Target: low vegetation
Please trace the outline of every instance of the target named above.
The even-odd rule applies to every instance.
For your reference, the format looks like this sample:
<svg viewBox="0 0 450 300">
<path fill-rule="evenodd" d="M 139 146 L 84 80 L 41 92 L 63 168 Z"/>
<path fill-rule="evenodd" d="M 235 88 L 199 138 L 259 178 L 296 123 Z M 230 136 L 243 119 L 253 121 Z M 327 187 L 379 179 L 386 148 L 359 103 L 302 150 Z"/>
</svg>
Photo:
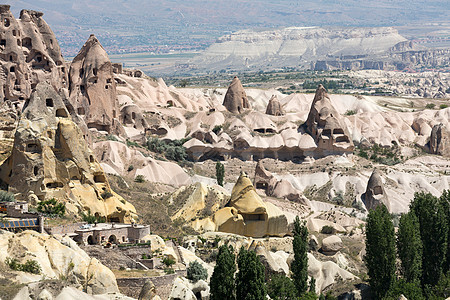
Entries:
<svg viewBox="0 0 450 300">
<path fill-rule="evenodd" d="M 187 159 L 187 155 L 186 148 L 182 145 L 190 139 L 173 140 L 169 141 L 163 140 L 156 138 L 149 138 L 146 145 L 149 150 L 163 155 L 167 159 L 179 162 L 183 162 Z"/>
<path fill-rule="evenodd" d="M 187 270 L 187 279 L 192 280 L 190 281 L 196 282 L 200 280 L 206 280 L 208 276 L 207 270 L 197 261 L 193 261 L 191 262 L 190 262 L 188 267 Z"/>
<path fill-rule="evenodd" d="M 11 193 L 6 191 L 0 190 L 0 202 L 13 202 L 15 201 L 14 194 Z"/>
<path fill-rule="evenodd" d="M 24 264 L 18 263 L 20 262 L 16 259 L 7 257 L 5 261 L 5 264 L 9 266 L 10 269 L 17 271 L 21 271 L 30 273 L 35 274 L 40 274 L 42 270 L 38 262 L 34 260 L 27 260 Z"/>
<path fill-rule="evenodd" d="M 44 200 L 38 203 L 37 207 L 37 211 L 43 213 L 44 215 L 51 216 L 63 217 L 65 214 L 66 209 L 64 203 L 59 202 L 54 198 L 50 198 L 52 199 Z"/>
</svg>

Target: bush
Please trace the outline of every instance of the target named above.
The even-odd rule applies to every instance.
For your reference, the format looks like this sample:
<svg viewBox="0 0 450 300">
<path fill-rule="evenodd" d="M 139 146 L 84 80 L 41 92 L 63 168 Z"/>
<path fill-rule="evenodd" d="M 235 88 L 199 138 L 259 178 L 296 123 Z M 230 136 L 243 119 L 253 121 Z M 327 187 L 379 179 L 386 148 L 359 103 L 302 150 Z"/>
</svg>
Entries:
<svg viewBox="0 0 450 300">
<path fill-rule="evenodd" d="M 58 203 L 56 199 L 52 198 L 53 199 L 44 200 L 38 203 L 37 210 L 42 213 L 46 215 L 58 216 L 60 217 L 64 216 L 65 212 L 65 205 L 62 203 Z"/>
<path fill-rule="evenodd" d="M 425 108 L 428 109 L 434 109 L 435 108 L 435 104 L 431 103 L 427 103 L 429 104 L 426 104 Z"/>
<path fill-rule="evenodd" d="M 134 168 L 134 166 L 132 165 L 130 165 L 127 170 L 129 172 L 131 172 Z"/>
<path fill-rule="evenodd" d="M 13 202 L 15 201 L 14 194 L 10 193 L 6 191 L 0 190 L 0 202 Z"/>
<path fill-rule="evenodd" d="M 187 279 L 192 280 L 190 281 L 196 282 L 199 280 L 206 280 L 208 276 L 207 270 L 197 261 L 193 261 L 191 262 L 190 262 L 188 267 L 187 270 Z"/>
<path fill-rule="evenodd" d="M 89 223 L 87 224 L 102 223 L 106 222 L 106 218 L 98 216 L 91 215 L 91 213 L 92 212 L 88 211 L 88 214 L 81 212 L 81 216 L 83 221 Z"/>
<path fill-rule="evenodd" d="M 188 139 L 175 140 L 169 141 L 163 141 L 157 138 L 149 138 L 147 142 L 147 148 L 151 151 L 158 153 L 163 154 L 167 159 L 176 161 L 181 162 L 185 161 L 187 159 L 187 155 L 186 148 L 182 146 Z"/>
<path fill-rule="evenodd" d="M 171 268 L 172 265 L 175 264 L 175 260 L 174 260 L 167 256 L 166 256 L 162 259 L 162 263 L 165 265 L 166 265 L 167 268 Z"/>
<path fill-rule="evenodd" d="M 347 110 L 345 114 L 345 115 L 349 116 L 357 114 L 356 113 L 356 111 L 354 110 Z"/>
<path fill-rule="evenodd" d="M 13 270 L 26 272 L 34 274 L 40 274 L 41 272 L 41 268 L 38 262 L 34 260 L 27 260 L 24 264 L 20 264 L 17 259 L 6 258 L 5 263 Z"/>
<path fill-rule="evenodd" d="M 442 104 L 438 107 L 441 109 L 444 109 L 448 107 L 448 105 L 446 104 Z"/>
<path fill-rule="evenodd" d="M 111 135 L 107 135 L 106 138 L 107 140 L 114 141 L 118 141 L 117 137 L 115 135 L 109 134 Z"/>
<path fill-rule="evenodd" d="M 221 125 L 216 125 L 212 130 L 216 135 L 222 130 L 223 126 Z"/>
<path fill-rule="evenodd" d="M 142 183 L 145 182 L 145 177 L 142 175 L 138 175 L 136 176 L 134 181 L 138 183 Z"/>
<path fill-rule="evenodd" d="M 101 196 L 103 199 L 107 199 L 113 196 L 113 194 L 109 191 L 104 191 L 101 195 Z"/>
<path fill-rule="evenodd" d="M 321 233 L 326 234 L 334 234 L 335 232 L 335 228 L 331 226 L 326 225 L 322 227 L 321 232 Z"/>
</svg>

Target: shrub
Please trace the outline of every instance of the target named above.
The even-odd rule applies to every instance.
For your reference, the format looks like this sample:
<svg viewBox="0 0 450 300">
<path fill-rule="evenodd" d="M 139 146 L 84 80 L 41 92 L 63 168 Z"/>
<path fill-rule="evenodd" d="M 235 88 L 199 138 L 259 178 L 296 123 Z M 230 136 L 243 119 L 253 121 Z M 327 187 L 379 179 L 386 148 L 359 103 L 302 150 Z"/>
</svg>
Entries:
<svg viewBox="0 0 450 300">
<path fill-rule="evenodd" d="M 0 190 L 0 202 L 13 202 L 15 201 L 14 196 L 15 195 L 6 191 Z"/>
<path fill-rule="evenodd" d="M 81 216 L 83 221 L 88 223 L 89 224 L 100 223 L 104 223 L 106 220 L 106 218 L 98 216 L 93 216 L 89 210 L 87 215 L 83 212 L 81 212 Z"/>
<path fill-rule="evenodd" d="M 441 109 L 444 109 L 448 107 L 448 105 L 446 104 L 442 104 L 438 107 Z"/>
<path fill-rule="evenodd" d="M 326 234 L 334 234 L 335 232 L 335 228 L 331 226 L 326 225 L 322 227 L 321 232 L 321 233 Z"/>
<path fill-rule="evenodd" d="M 435 108 L 435 104 L 431 103 L 427 103 L 429 104 L 426 104 L 425 108 L 428 109 L 434 109 Z"/>
<path fill-rule="evenodd" d="M 216 165 L 216 176 L 218 185 L 223 186 L 224 180 L 225 170 L 224 166 L 221 162 L 217 162 Z"/>
<path fill-rule="evenodd" d="M 199 280 L 206 280 L 208 276 L 207 270 L 197 261 L 193 261 L 191 262 L 190 262 L 188 267 L 187 270 L 187 279 L 192 280 L 190 281 L 196 282 Z"/>
<path fill-rule="evenodd" d="M 356 113 L 356 111 L 354 110 L 347 110 L 345 114 L 345 115 L 349 116 L 357 114 Z"/>
<path fill-rule="evenodd" d="M 106 138 L 107 140 L 114 141 L 118 141 L 117 137 L 115 135 L 109 134 L 111 135 L 107 135 Z"/>
<path fill-rule="evenodd" d="M 113 194 L 109 191 L 104 191 L 101 195 L 101 196 L 103 199 L 107 199 L 113 196 Z"/>
<path fill-rule="evenodd" d="M 166 256 L 162 259 L 162 263 L 165 265 L 166 265 L 167 268 L 171 268 L 174 263 L 175 265 L 175 260 L 174 260 L 171 258 L 167 256 Z"/>
<path fill-rule="evenodd" d="M 216 135 L 222 130 L 223 126 L 221 125 L 216 125 L 212 130 Z"/>
<path fill-rule="evenodd" d="M 142 183 L 145 182 L 145 177 L 142 175 L 138 175 L 136 176 L 134 181 L 138 183 Z"/>
<path fill-rule="evenodd" d="M 134 168 L 134 166 L 132 165 L 130 165 L 127 170 L 129 172 L 131 172 Z"/>
<path fill-rule="evenodd" d="M 56 199 L 52 198 L 53 199 L 44 200 L 38 203 L 37 210 L 42 213 L 46 215 L 55 215 L 60 217 L 64 216 L 65 212 L 65 205 L 62 203 L 58 203 Z"/>
<path fill-rule="evenodd" d="M 169 275 L 167 274 L 173 274 L 176 272 L 171 268 L 164 268 L 164 269 L 165 274 Z"/>
<path fill-rule="evenodd" d="M 157 138 L 149 138 L 147 142 L 147 148 L 151 151 L 158 153 L 163 154 L 167 159 L 176 161 L 181 162 L 187 159 L 187 155 L 186 148 L 182 146 L 188 139 L 175 140 L 169 141 L 163 141 Z"/>
<path fill-rule="evenodd" d="M 19 263 L 17 259 L 6 258 L 5 263 L 13 270 L 26 272 L 34 274 L 40 274 L 41 272 L 41 268 L 38 262 L 34 260 L 28 260 L 23 264 Z"/>
</svg>

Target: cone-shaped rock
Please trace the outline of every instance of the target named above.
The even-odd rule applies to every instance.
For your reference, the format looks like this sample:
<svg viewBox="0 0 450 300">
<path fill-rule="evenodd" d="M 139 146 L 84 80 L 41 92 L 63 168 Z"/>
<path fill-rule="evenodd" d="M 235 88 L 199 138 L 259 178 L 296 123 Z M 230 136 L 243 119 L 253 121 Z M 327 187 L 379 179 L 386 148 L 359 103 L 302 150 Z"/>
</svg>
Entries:
<svg viewBox="0 0 450 300">
<path fill-rule="evenodd" d="M 0 37 L 0 101 L 8 100 L 14 102 L 29 100 L 33 89 L 37 83 L 46 81 L 51 83 L 54 88 L 59 89 L 65 87 L 67 80 L 67 70 L 58 43 L 54 34 L 42 17 L 43 13 L 30 10 L 22 10 L 20 13 L 20 19 L 16 19 L 11 12 L 9 5 L 0 5 L 1 32 Z"/>
<path fill-rule="evenodd" d="M 86 212 L 88 209 L 94 215 L 106 217 L 111 221 L 124 222 L 130 222 L 136 213 L 134 207 L 112 191 L 101 166 L 95 159 L 93 153 L 88 147 L 79 128 L 72 120 L 60 96 L 49 83 L 39 83 L 24 109 L 14 137 L 14 143 L 11 155 L 0 167 L 0 176 L 2 183 L 8 187 L 8 191 L 16 194 L 16 199 L 34 202 L 54 198 L 65 203 L 67 212 L 77 215 L 82 211 Z M 106 192 L 109 196 L 103 196 Z"/>
<path fill-rule="evenodd" d="M 82 118 L 89 129 L 94 128 L 100 131 L 105 131 L 109 133 L 117 133 L 119 110 L 112 64 L 111 63 L 106 52 L 96 37 L 91 35 L 73 61 L 71 65 L 69 74 L 70 78 L 70 101 L 75 112 Z"/>
<path fill-rule="evenodd" d="M 368 210 L 374 209 L 382 204 L 384 204 L 390 212 L 390 203 L 385 191 L 383 182 L 381 177 L 381 173 L 378 169 L 374 169 L 374 170 L 369 179 L 367 186 L 366 192 L 361 196 L 363 202 Z"/>
<path fill-rule="evenodd" d="M 432 129 L 430 139 L 430 153 L 434 154 L 438 154 L 443 156 L 450 157 L 450 130 L 446 126 L 441 123 L 442 124 L 436 124 Z"/>
<path fill-rule="evenodd" d="M 317 149 L 320 150 L 322 155 L 349 153 L 353 152 L 353 144 L 348 130 L 341 116 L 332 104 L 327 92 L 323 86 L 319 84 L 306 122 L 307 130 L 314 138 L 317 145 Z"/>
<path fill-rule="evenodd" d="M 248 100 L 244 89 L 238 77 L 234 77 L 234 78 L 229 87 L 225 96 L 223 104 L 227 109 L 229 111 L 233 113 L 242 113 L 245 109 L 250 108 Z"/>
<path fill-rule="evenodd" d="M 269 102 L 266 109 L 266 114 L 277 116 L 279 116 L 284 115 L 284 111 L 277 97 L 278 96 L 273 95 L 269 101 Z"/>
<path fill-rule="evenodd" d="M 270 203 L 264 202 L 257 193 L 251 182 L 250 178 L 243 172 L 242 172 L 233 189 L 230 201 L 226 207 L 216 212 L 213 219 L 218 231 L 233 233 L 252 237 L 275 236 L 283 236 L 288 233 L 287 220 L 282 211 L 277 207 Z"/>
<path fill-rule="evenodd" d="M 259 189 L 264 189 L 267 195 L 271 195 L 273 189 L 277 182 L 277 180 L 271 173 L 266 170 L 261 160 L 259 160 L 256 166 L 255 171 L 255 176 L 254 183 L 256 188 Z"/>
</svg>

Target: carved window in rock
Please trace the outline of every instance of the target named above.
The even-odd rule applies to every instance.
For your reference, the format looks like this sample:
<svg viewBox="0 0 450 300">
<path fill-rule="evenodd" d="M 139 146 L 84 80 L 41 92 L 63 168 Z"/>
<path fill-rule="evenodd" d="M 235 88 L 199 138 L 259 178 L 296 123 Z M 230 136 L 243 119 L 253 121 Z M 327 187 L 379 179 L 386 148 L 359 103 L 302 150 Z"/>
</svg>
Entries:
<svg viewBox="0 0 450 300">
<path fill-rule="evenodd" d="M 9 27 L 10 26 L 10 22 L 9 18 L 5 18 L 3 23 L 5 27 Z"/>
<path fill-rule="evenodd" d="M 39 172 L 39 170 L 38 166 L 34 166 L 33 171 L 34 175 L 37 176 Z"/>
<path fill-rule="evenodd" d="M 97 183 L 104 183 L 106 182 L 106 178 L 105 178 L 104 174 L 94 174 L 94 182 Z"/>
<path fill-rule="evenodd" d="M 22 46 L 27 48 L 30 49 L 32 48 L 32 42 L 31 38 L 25 37 L 27 38 L 23 38 L 22 41 Z"/>
<path fill-rule="evenodd" d="M 36 153 L 40 152 L 40 148 L 38 144 L 36 143 L 30 143 L 26 144 L 26 152 Z"/>
<path fill-rule="evenodd" d="M 344 134 L 344 132 L 342 128 L 335 128 L 333 131 L 334 134 Z"/>
<path fill-rule="evenodd" d="M 85 115 L 85 109 L 82 107 L 78 107 L 77 110 L 78 115 Z"/>
<path fill-rule="evenodd" d="M 323 129 L 322 134 L 323 135 L 327 136 L 331 136 L 331 129 Z"/>
<path fill-rule="evenodd" d="M 258 181 L 260 182 L 257 182 L 255 186 L 257 188 L 255 189 L 260 189 L 267 190 L 268 186 L 268 183 L 263 181 Z"/>
<path fill-rule="evenodd" d="M 240 214 L 243 216 L 244 222 L 260 221 L 264 221 L 265 219 L 265 218 L 264 214 Z"/>
<path fill-rule="evenodd" d="M 67 112 L 64 108 L 60 108 L 56 110 L 56 117 L 68 118 L 66 117 L 68 117 L 68 113 Z"/>
<path fill-rule="evenodd" d="M 15 67 L 13 66 L 10 67 L 10 72 L 13 73 L 15 72 Z"/>
<path fill-rule="evenodd" d="M 0 42 L 0 46 L 6 46 L 6 39 L 1 39 Z"/>
<path fill-rule="evenodd" d="M 377 195 L 382 194 L 382 190 L 381 186 L 375 186 L 374 189 L 374 195 Z"/>
<path fill-rule="evenodd" d="M 46 184 L 46 188 L 52 189 L 61 188 L 63 187 L 63 184 L 60 182 L 50 182 Z"/>
<path fill-rule="evenodd" d="M 46 106 L 49 107 L 54 107 L 53 99 L 51 98 L 47 98 L 46 101 Z"/>
<path fill-rule="evenodd" d="M 15 30 L 12 31 L 13 36 L 17 36 L 17 31 Z"/>
<path fill-rule="evenodd" d="M 93 75 L 96 76 L 97 76 L 97 68 L 93 68 Z"/>
</svg>

